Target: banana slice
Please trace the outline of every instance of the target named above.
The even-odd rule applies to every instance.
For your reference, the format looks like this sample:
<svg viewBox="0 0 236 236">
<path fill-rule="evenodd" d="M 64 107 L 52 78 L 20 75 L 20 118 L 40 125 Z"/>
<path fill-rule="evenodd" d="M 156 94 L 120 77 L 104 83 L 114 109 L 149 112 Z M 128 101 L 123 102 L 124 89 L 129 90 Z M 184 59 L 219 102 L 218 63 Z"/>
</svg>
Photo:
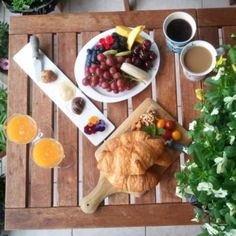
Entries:
<svg viewBox="0 0 236 236">
<path fill-rule="evenodd" d="M 132 47 L 134 42 L 135 42 L 136 37 L 140 34 L 140 32 L 144 30 L 145 26 L 141 25 L 136 27 L 129 33 L 127 41 L 128 48 L 130 51 Z"/>
<path fill-rule="evenodd" d="M 133 30 L 125 26 L 119 25 L 115 27 L 115 29 L 118 34 L 124 37 L 128 38 L 129 33 Z M 143 43 L 144 39 L 142 36 L 138 35 L 135 40 L 136 41 L 139 43 Z"/>
<path fill-rule="evenodd" d="M 127 62 L 123 63 L 122 64 L 122 65 L 120 69 L 129 75 L 130 75 L 138 79 L 138 80 L 145 81 L 149 79 L 150 79 L 150 78 L 149 74 L 145 71 L 129 63 L 125 63 Z"/>
</svg>

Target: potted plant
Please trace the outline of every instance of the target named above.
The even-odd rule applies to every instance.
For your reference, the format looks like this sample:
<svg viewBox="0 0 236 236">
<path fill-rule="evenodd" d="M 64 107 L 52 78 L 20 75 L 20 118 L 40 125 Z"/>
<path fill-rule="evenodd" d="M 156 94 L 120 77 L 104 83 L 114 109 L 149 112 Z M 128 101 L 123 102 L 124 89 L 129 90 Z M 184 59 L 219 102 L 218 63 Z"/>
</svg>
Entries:
<svg viewBox="0 0 236 236">
<path fill-rule="evenodd" d="M 54 10 L 55 6 L 57 5 L 60 0 L 2 0 L 2 1 L 4 4 L 9 10 L 10 11 L 14 13 L 31 14 L 46 14 Z"/>
<path fill-rule="evenodd" d="M 197 90 L 197 97 L 202 101 L 194 107 L 201 111 L 200 116 L 189 125 L 189 134 L 192 140 L 192 144 L 186 149 L 187 153 L 192 155 L 192 159 L 188 160 L 183 167 L 183 171 L 176 174 L 177 182 L 177 195 L 181 197 L 190 198 L 194 199 L 195 211 L 196 216 L 192 221 L 203 222 L 203 231 L 200 235 L 236 236 L 236 137 L 236 45 L 223 45 L 227 52 L 226 57 L 220 57 L 216 66 L 216 76 L 209 77 L 204 81 L 206 88 Z M 236 40 L 236 35 L 232 35 L 232 39 Z"/>
</svg>

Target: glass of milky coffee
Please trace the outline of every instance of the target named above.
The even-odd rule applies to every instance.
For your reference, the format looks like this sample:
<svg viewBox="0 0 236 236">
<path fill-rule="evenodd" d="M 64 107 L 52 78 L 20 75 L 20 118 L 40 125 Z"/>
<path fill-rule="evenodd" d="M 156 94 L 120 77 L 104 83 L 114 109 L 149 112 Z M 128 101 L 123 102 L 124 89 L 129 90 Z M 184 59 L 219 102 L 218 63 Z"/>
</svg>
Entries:
<svg viewBox="0 0 236 236">
<path fill-rule="evenodd" d="M 213 70 L 216 64 L 217 50 L 209 43 L 205 41 L 199 40 L 195 40 L 197 41 L 193 41 L 185 46 L 181 52 L 180 57 L 180 62 L 183 69 L 184 74 L 186 78 L 192 81 L 197 81 L 202 79 L 209 73 Z"/>
</svg>

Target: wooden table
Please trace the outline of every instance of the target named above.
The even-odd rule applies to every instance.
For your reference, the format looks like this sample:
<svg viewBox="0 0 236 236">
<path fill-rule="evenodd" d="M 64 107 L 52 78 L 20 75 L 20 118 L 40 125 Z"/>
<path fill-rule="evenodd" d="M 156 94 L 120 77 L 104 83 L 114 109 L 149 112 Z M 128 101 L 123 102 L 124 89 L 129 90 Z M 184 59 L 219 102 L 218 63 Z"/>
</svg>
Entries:
<svg viewBox="0 0 236 236">
<path fill-rule="evenodd" d="M 99 208 L 95 214 L 87 215 L 82 212 L 79 206 L 80 198 L 90 192 L 96 184 L 98 179 L 98 172 L 94 155 L 96 148 L 89 142 L 57 107 L 41 92 L 12 60 L 12 56 L 27 43 L 31 34 L 35 34 L 40 38 L 41 48 L 62 70 L 71 80 L 75 81 L 73 70 L 76 57 L 79 50 L 88 40 L 102 31 L 112 28 L 117 25 L 135 26 L 142 24 L 151 32 L 160 49 L 161 55 L 161 64 L 155 83 L 130 100 L 133 110 L 146 98 L 151 97 L 157 101 L 186 128 L 197 115 L 193 108 L 197 101 L 194 94 L 195 89 L 202 86 L 201 82 L 191 82 L 185 79 L 179 64 L 179 56 L 169 52 L 166 48 L 162 30 L 163 19 L 173 11 L 169 10 L 162 11 L 142 11 L 72 14 L 64 14 L 40 16 L 20 16 L 12 17 L 10 21 L 10 58 L 8 115 L 15 113 L 27 113 L 33 116 L 39 124 L 46 122 L 54 128 L 54 135 L 63 143 L 70 142 L 75 151 L 67 154 L 75 163 L 73 167 L 68 169 L 50 170 L 37 167 L 29 158 L 29 146 L 8 143 L 7 159 L 6 218 L 5 226 L 6 230 L 38 228 L 100 227 L 175 225 L 190 224 L 194 215 L 190 204 L 182 202 L 175 194 L 175 172 L 180 170 L 180 160 L 176 161 L 162 178 L 156 190 L 150 191 L 141 198 L 132 200 L 129 195 L 122 193 L 109 197 L 108 204 Z M 219 38 L 225 42 L 230 42 L 229 35 L 236 32 L 236 8 L 228 9 L 186 9 L 196 20 L 198 27 L 196 38 L 207 40 L 215 46 L 219 47 Z M 105 104 L 93 101 L 97 107 L 107 113 L 108 118 L 118 127 L 129 114 L 128 100 L 112 104 Z"/>
</svg>

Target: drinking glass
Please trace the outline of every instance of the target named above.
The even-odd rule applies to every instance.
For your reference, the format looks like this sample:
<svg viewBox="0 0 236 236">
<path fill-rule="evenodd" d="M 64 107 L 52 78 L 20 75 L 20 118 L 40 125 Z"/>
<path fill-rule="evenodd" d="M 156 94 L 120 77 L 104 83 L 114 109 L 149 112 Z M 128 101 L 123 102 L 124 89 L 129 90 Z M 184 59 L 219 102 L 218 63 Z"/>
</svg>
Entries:
<svg viewBox="0 0 236 236">
<path fill-rule="evenodd" d="M 38 126 L 35 120 L 31 117 L 25 114 L 22 114 L 18 113 L 11 116 L 5 121 L 4 126 L 4 132 L 7 139 L 15 143 L 20 144 L 28 144 L 30 143 L 38 136 L 39 132 Z"/>
<path fill-rule="evenodd" d="M 65 157 L 64 151 L 63 147 L 60 142 L 59 143 L 56 139 L 50 138 L 41 138 L 34 142 L 33 143 L 31 149 L 31 155 L 32 159 L 36 165 L 37 165 L 44 168 L 53 168 L 59 165 Z"/>
</svg>

